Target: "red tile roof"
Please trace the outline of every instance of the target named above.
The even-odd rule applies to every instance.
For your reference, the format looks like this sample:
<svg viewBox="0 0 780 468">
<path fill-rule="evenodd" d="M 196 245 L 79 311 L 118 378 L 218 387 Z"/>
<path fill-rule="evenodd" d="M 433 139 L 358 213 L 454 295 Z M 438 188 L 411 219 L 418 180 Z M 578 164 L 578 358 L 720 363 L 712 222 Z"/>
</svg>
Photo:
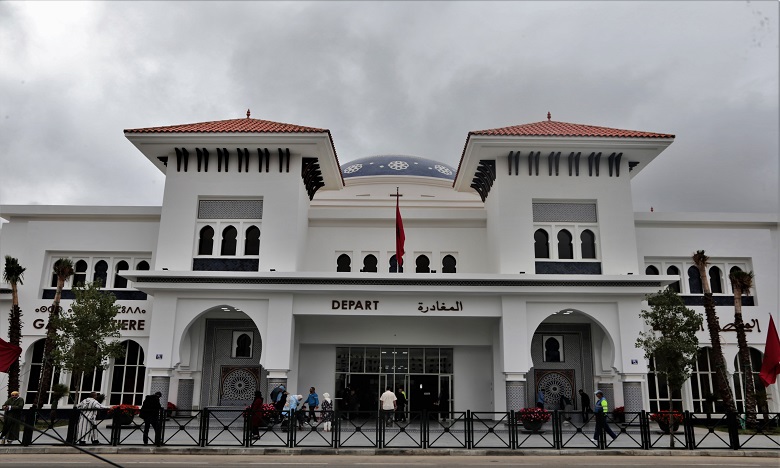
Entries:
<svg viewBox="0 0 780 468">
<path fill-rule="evenodd" d="M 474 131 L 469 132 L 469 135 L 508 136 L 539 136 L 562 137 L 591 137 L 614 138 L 674 138 L 673 134 L 664 134 L 630 130 L 626 130 L 595 126 L 570 123 L 547 120 L 539 122 L 493 129 Z"/>
<path fill-rule="evenodd" d="M 145 128 L 129 129 L 124 130 L 125 133 L 330 133 L 327 129 L 316 128 L 249 118 L 236 119 L 177 125 Z"/>
</svg>

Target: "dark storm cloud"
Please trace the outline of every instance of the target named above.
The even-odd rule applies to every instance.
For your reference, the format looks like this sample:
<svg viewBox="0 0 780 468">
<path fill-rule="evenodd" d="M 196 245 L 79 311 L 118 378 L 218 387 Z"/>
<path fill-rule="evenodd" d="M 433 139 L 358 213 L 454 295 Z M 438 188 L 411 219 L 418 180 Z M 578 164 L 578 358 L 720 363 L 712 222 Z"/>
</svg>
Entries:
<svg viewBox="0 0 780 468">
<path fill-rule="evenodd" d="M 776 3 L 696 2 L 480 2 L 317 2 L 153 3 L 81 3 L 55 8 L 18 3 L 0 3 L 0 39 L 13 38 L 13 42 L 0 41 L 0 58 L 13 66 L 0 70 L 0 164 L 0 203 L 160 204 L 164 177 L 123 138 L 122 129 L 242 117 L 248 106 L 254 117 L 331 129 L 341 163 L 375 153 L 415 154 L 456 165 L 468 131 L 544 120 L 550 110 L 554 120 L 677 134 L 676 142 L 633 181 L 636 210 L 691 211 L 778 211 L 778 36 Z"/>
</svg>

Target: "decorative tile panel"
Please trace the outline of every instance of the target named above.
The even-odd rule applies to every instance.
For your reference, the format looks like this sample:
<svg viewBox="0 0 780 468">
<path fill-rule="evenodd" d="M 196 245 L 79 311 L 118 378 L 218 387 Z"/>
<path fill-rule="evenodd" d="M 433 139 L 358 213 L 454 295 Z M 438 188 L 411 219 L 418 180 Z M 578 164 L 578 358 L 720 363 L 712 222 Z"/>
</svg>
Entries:
<svg viewBox="0 0 780 468">
<path fill-rule="evenodd" d="M 162 393 L 160 400 L 161 405 L 166 408 L 168 400 L 170 381 L 170 377 L 164 376 L 152 376 L 150 386 L 150 394 L 154 394 L 158 391 Z"/>
<path fill-rule="evenodd" d="M 182 409 L 190 409 L 192 408 L 194 392 L 194 379 L 179 379 L 178 381 L 177 404 L 177 408 Z"/>
<path fill-rule="evenodd" d="M 589 203 L 533 203 L 533 222 L 564 222 L 587 223 L 597 223 L 596 205 Z"/>
<path fill-rule="evenodd" d="M 581 405 L 577 391 L 581 388 L 592 397 L 594 389 L 592 388 L 593 374 L 593 363 L 590 324 L 541 324 L 537 329 L 531 341 L 531 354 L 533 366 L 526 375 L 528 379 L 525 390 L 525 400 L 528 405 L 535 405 L 536 398 L 538 375 L 542 375 L 547 371 L 555 371 L 563 373 L 569 378 L 572 386 L 572 394 L 571 399 L 575 409 L 579 410 Z M 543 335 L 554 335 L 563 337 L 563 362 L 544 362 Z M 549 409 L 557 409 L 557 402 L 547 401 Z"/>
<path fill-rule="evenodd" d="M 198 219 L 262 219 L 263 209 L 263 200 L 200 200 L 198 208 Z"/>
<path fill-rule="evenodd" d="M 263 376 L 266 372 L 258 364 L 260 360 L 262 351 L 262 343 L 261 336 L 251 319 L 208 319 L 206 323 L 206 337 L 204 347 L 204 359 L 201 383 L 201 407 L 220 405 L 220 390 L 222 386 L 222 369 L 226 366 L 230 367 L 257 368 L 258 375 Z M 240 330 L 252 331 L 254 334 L 252 358 L 231 358 L 231 349 L 233 342 L 233 332 Z M 252 397 L 244 402 L 239 403 L 245 406 L 251 403 Z M 239 404 L 231 399 L 230 405 Z M 260 388 L 262 389 L 262 376 L 260 382 Z"/>
<path fill-rule="evenodd" d="M 638 412 L 643 409 L 642 386 L 641 382 L 624 382 L 623 385 L 624 407 L 626 412 Z"/>
<path fill-rule="evenodd" d="M 513 410 L 517 411 L 522 408 L 526 408 L 525 389 L 525 382 L 521 381 L 506 381 L 506 389 L 507 411 Z"/>
</svg>

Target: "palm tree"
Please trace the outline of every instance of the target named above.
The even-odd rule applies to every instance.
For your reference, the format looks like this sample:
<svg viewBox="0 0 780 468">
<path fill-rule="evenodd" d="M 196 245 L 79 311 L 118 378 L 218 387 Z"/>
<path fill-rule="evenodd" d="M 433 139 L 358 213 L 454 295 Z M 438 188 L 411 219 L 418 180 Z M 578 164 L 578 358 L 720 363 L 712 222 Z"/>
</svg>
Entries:
<svg viewBox="0 0 780 468">
<path fill-rule="evenodd" d="M 3 274 L 3 280 L 10 284 L 12 293 L 12 305 L 11 314 L 9 320 L 9 340 L 12 345 L 20 346 L 21 338 L 21 318 L 22 312 L 19 306 L 18 291 L 17 286 L 23 284 L 23 274 L 26 269 L 19 264 L 18 259 L 9 256 L 5 256 L 5 266 Z M 19 358 L 10 366 L 9 373 L 8 393 L 9 399 L 11 392 L 20 388 L 19 381 L 20 371 Z"/>
<path fill-rule="evenodd" d="M 744 324 L 742 316 L 742 303 L 741 296 L 749 293 L 752 288 L 754 275 L 753 272 L 747 272 L 736 270 L 730 274 L 729 278 L 731 282 L 734 295 L 735 318 L 734 323 L 736 329 L 738 342 L 740 367 L 744 377 L 744 387 L 745 409 L 748 426 L 755 426 L 756 420 L 756 401 L 754 381 L 750 359 L 750 354 L 746 338 Z"/>
<path fill-rule="evenodd" d="M 41 374 L 36 402 L 36 407 L 41 408 L 46 401 L 48 392 L 50 388 L 53 369 L 52 356 L 54 348 L 57 331 L 55 323 L 60 314 L 60 303 L 62 291 L 66 282 L 74 274 L 74 270 L 72 260 L 61 258 L 54 263 L 53 272 L 57 279 L 57 283 L 55 297 L 49 313 L 49 317 L 47 325 L 47 334 L 44 348 L 42 369 Z"/>
<path fill-rule="evenodd" d="M 709 282 L 707 276 L 707 268 L 709 259 L 704 250 L 700 250 L 692 255 L 692 261 L 699 271 L 703 290 L 703 298 L 706 320 L 712 346 L 713 365 L 715 369 L 715 380 L 717 392 L 723 402 L 727 412 L 736 412 L 733 394 L 728 381 L 727 369 L 719 333 L 720 329 L 719 321 L 716 313 Z"/>
</svg>

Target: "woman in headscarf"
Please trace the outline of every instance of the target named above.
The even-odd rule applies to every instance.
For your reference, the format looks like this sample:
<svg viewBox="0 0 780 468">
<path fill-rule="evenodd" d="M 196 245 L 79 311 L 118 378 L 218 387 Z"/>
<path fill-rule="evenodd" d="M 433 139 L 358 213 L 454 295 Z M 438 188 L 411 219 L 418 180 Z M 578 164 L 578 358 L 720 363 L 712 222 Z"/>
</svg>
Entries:
<svg viewBox="0 0 780 468">
<path fill-rule="evenodd" d="M 264 416 L 263 405 L 264 401 L 262 392 L 258 390 L 255 393 L 255 397 L 250 407 L 250 427 L 253 437 L 259 437 L 259 427 L 265 425 L 264 420 Z"/>
<path fill-rule="evenodd" d="M 323 400 L 321 404 L 321 421 L 323 425 L 323 430 L 327 432 L 331 432 L 331 426 L 333 418 L 333 404 L 329 393 L 323 393 Z"/>
</svg>

